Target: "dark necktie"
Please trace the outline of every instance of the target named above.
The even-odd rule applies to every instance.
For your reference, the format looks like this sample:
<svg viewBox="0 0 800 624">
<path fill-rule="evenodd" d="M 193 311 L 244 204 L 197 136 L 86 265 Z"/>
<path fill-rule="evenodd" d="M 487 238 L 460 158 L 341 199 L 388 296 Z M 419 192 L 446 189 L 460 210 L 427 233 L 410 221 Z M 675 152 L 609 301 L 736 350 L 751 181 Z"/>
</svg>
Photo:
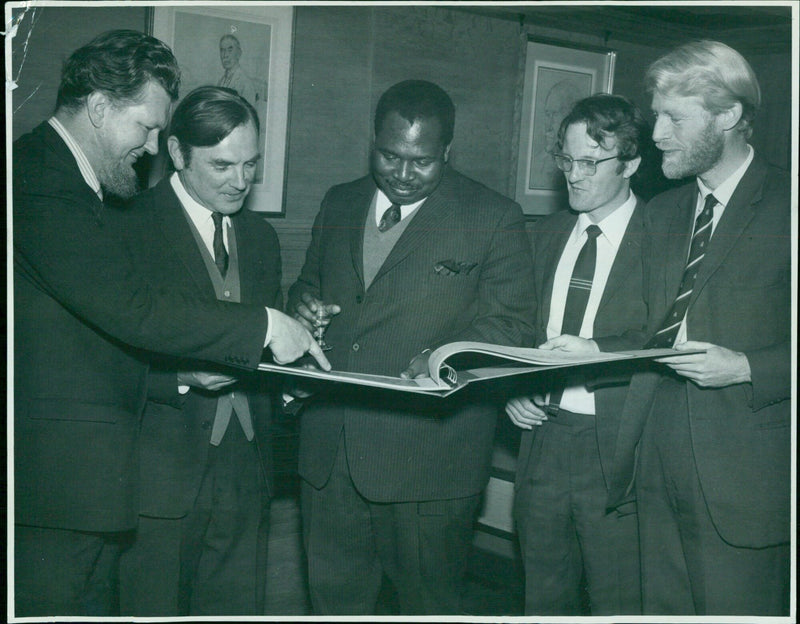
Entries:
<svg viewBox="0 0 800 624">
<path fill-rule="evenodd" d="M 598 225 L 593 224 L 586 228 L 587 239 L 580 251 L 575 263 L 570 281 L 565 304 L 561 333 L 578 336 L 582 326 L 588 301 L 591 291 L 595 270 L 597 254 L 597 238 L 602 232 Z M 546 410 L 551 415 L 557 415 L 564 388 L 562 387 L 552 392 Z"/>
<path fill-rule="evenodd" d="M 711 193 L 706 198 L 703 210 L 697 217 L 687 263 L 677 296 L 661 327 L 645 346 L 645 348 L 669 348 L 673 346 L 683 320 L 686 314 L 690 298 L 697 275 L 711 237 L 712 228 L 713 208 L 718 203 Z"/>
<path fill-rule="evenodd" d="M 228 253 L 224 245 L 223 228 L 223 221 L 224 215 L 217 212 L 212 212 L 212 218 L 215 228 L 213 242 L 213 247 L 215 264 L 223 278 L 226 276 L 228 265 Z"/>
<path fill-rule="evenodd" d="M 401 210 L 399 205 L 393 203 L 382 215 L 378 228 L 380 232 L 386 232 L 401 220 Z"/>
</svg>

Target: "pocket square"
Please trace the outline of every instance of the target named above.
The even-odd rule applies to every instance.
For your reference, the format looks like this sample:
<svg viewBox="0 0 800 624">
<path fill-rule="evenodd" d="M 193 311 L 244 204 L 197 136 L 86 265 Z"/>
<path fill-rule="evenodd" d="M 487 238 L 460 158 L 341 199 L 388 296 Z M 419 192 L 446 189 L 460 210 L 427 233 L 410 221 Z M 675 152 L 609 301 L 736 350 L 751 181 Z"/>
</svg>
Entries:
<svg viewBox="0 0 800 624">
<path fill-rule="evenodd" d="M 434 269 L 437 274 L 446 276 L 462 274 L 467 275 L 477 266 L 477 263 L 471 263 L 463 261 L 458 261 L 451 259 L 438 261 L 434 266 Z"/>
</svg>

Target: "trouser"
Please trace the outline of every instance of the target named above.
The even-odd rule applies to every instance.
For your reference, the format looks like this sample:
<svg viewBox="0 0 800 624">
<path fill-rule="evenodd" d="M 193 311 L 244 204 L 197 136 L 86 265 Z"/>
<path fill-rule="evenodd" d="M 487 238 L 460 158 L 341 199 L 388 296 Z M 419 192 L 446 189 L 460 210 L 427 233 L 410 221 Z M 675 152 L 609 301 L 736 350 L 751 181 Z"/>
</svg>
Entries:
<svg viewBox="0 0 800 624">
<path fill-rule="evenodd" d="M 321 615 L 374 615 L 384 575 L 395 588 L 401 614 L 458 614 L 466 566 L 471 544 L 473 524 L 480 496 L 434 501 L 394 503 L 374 503 L 362 498 L 349 476 L 343 437 L 330 479 L 323 488 L 317 489 L 306 482 L 302 482 L 302 509 L 311 598 L 315 613 Z"/>
<path fill-rule="evenodd" d="M 777 616 L 789 614 L 789 544 L 757 549 L 736 547 L 724 541 L 716 530 L 706 505 L 694 460 L 684 382 L 666 378 L 656 394 L 653 409 L 644 429 L 640 452 L 640 467 L 637 478 L 642 557 L 644 612 L 648 614 Z"/>
<path fill-rule="evenodd" d="M 247 441 L 237 423 L 232 422 L 218 447 L 210 446 L 208 461 L 193 509 L 184 518 L 172 519 L 142 517 L 133 543 L 122 554 L 120 577 L 120 606 L 122 615 L 157 616 L 207 615 L 264 615 L 269 508 L 265 482 L 256 443 Z"/>
<path fill-rule="evenodd" d="M 576 414 L 562 410 L 558 414 L 533 432 L 528 464 L 521 468 L 516 489 L 514 511 L 525 570 L 526 615 L 586 615 L 581 580 L 585 577 L 591 615 L 641 614 L 640 576 L 637 520 L 634 505 L 624 512 L 605 513 L 607 491 L 600 462 L 594 415 Z"/>
<path fill-rule="evenodd" d="M 97 533 L 19 525 L 15 526 L 14 544 L 15 548 L 15 617 L 50 616 L 114 616 L 117 611 L 117 579 L 121 533 Z"/>
</svg>

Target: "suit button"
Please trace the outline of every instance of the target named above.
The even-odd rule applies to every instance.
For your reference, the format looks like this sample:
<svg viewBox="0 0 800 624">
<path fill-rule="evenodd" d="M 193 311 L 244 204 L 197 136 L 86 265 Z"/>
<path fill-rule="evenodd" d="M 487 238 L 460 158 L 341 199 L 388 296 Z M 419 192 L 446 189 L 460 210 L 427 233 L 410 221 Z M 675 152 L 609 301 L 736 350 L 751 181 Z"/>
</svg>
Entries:
<svg viewBox="0 0 800 624">
<path fill-rule="evenodd" d="M 209 420 L 204 420 L 206 421 L 202 421 L 201 426 L 202 429 L 206 430 L 210 429 L 211 425 L 211 421 Z"/>
<path fill-rule="evenodd" d="M 356 302 L 357 304 L 361 304 L 363 301 L 363 296 L 359 295 L 357 295 L 356 298 Z"/>
<path fill-rule="evenodd" d="M 354 343 L 352 346 L 353 351 L 357 351 L 360 349 L 360 345 L 358 343 Z"/>
<path fill-rule="evenodd" d="M 224 293 L 223 293 L 226 298 L 230 298 L 231 295 L 230 290 L 225 290 Z"/>
</svg>

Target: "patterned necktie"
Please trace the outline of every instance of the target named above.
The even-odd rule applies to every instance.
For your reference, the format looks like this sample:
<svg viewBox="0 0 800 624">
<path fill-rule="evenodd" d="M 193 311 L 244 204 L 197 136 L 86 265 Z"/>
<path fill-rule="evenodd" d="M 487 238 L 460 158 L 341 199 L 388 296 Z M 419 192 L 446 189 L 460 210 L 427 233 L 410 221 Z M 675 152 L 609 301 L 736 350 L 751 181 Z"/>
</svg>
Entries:
<svg viewBox="0 0 800 624">
<path fill-rule="evenodd" d="M 390 207 L 383 213 L 378 228 L 380 232 L 386 232 L 399 222 L 401 218 L 401 210 L 399 204 L 392 203 Z"/>
<path fill-rule="evenodd" d="M 677 297 L 672 306 L 661 327 L 645 346 L 645 348 L 669 348 L 673 346 L 688 308 L 689 301 L 697 275 L 711 237 L 712 228 L 713 208 L 718 203 L 712 194 L 708 194 L 702 211 L 696 219 L 689 255 Z"/>
<path fill-rule="evenodd" d="M 565 304 L 561 333 L 578 336 L 582 327 L 586 309 L 592 286 L 595 270 L 597 254 L 597 238 L 602 232 L 598 225 L 593 224 L 586 228 L 587 239 L 580 251 L 575 263 L 570 281 Z M 557 415 L 564 387 L 551 392 L 549 403 L 545 409 L 551 415 Z"/>
<path fill-rule="evenodd" d="M 213 247 L 215 263 L 222 277 L 226 276 L 228 265 L 228 253 L 224 244 L 223 229 L 223 221 L 224 215 L 217 212 L 212 212 L 212 218 L 215 228 L 213 242 Z"/>
</svg>

